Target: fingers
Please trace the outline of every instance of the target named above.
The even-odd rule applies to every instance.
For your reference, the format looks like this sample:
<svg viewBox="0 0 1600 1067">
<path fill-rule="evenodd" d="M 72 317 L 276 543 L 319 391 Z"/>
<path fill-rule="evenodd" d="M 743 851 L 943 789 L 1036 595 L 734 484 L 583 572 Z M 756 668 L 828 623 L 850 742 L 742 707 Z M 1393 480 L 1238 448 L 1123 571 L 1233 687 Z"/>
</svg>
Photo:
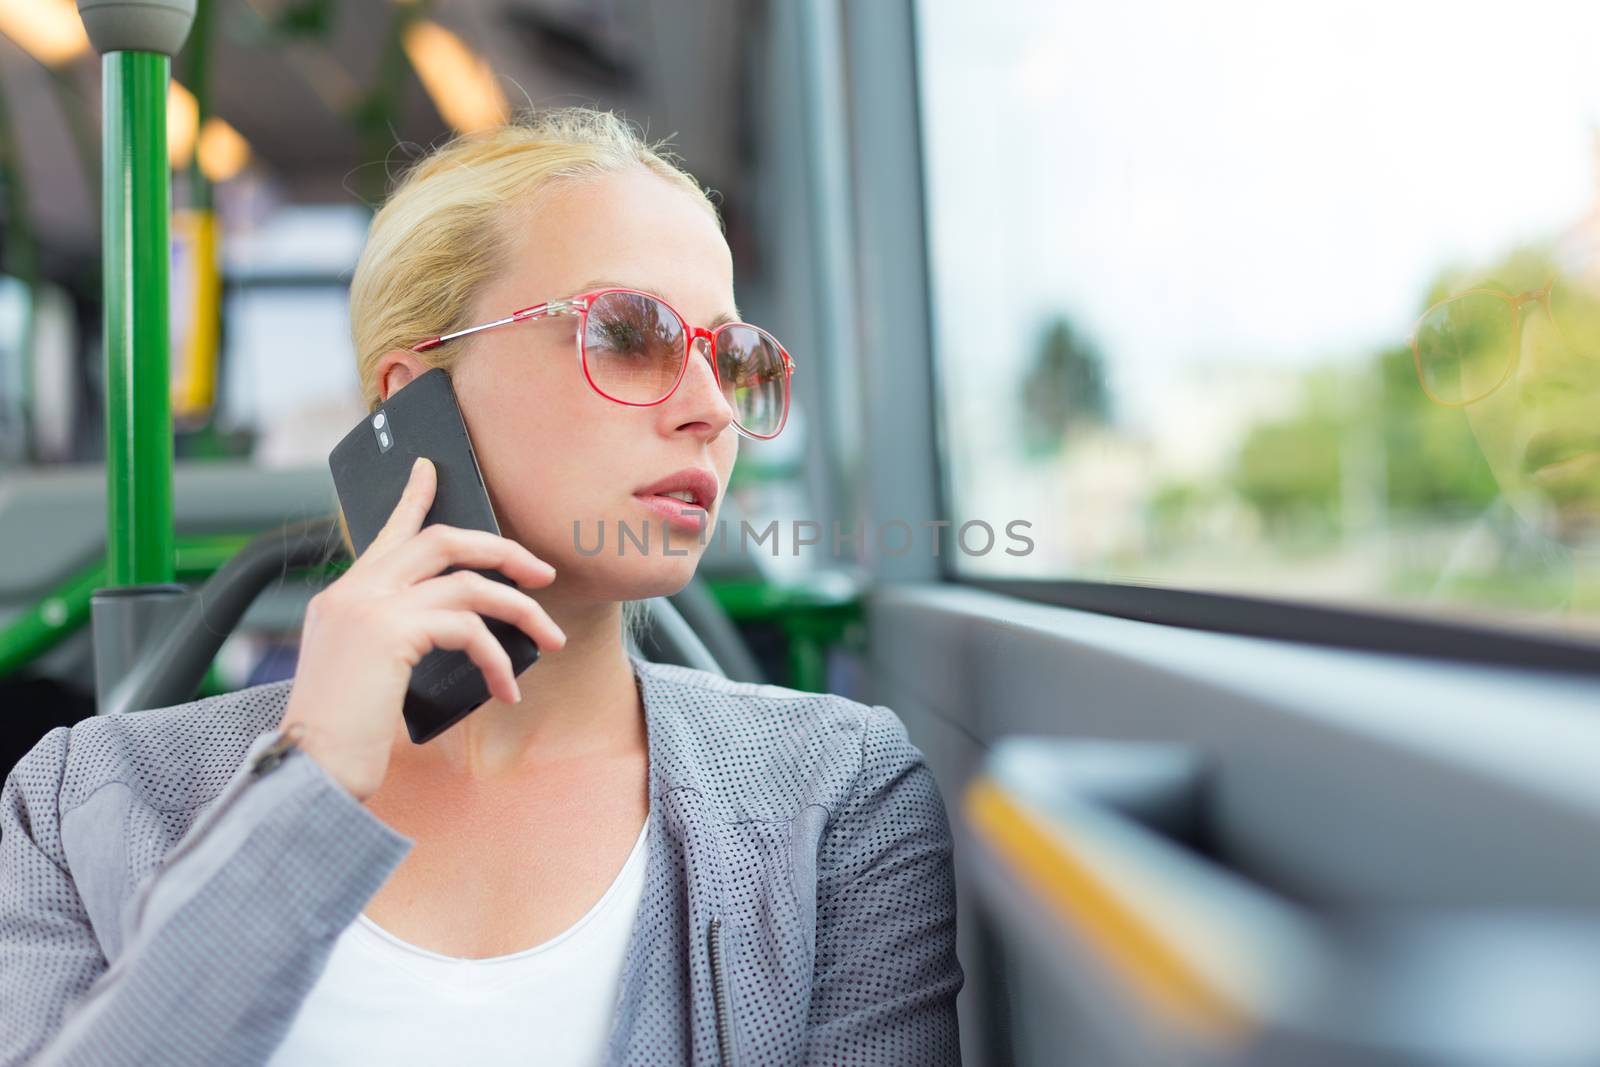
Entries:
<svg viewBox="0 0 1600 1067">
<path fill-rule="evenodd" d="M 391 544 L 409 539 L 418 533 L 433 502 L 437 487 L 437 472 L 431 460 L 426 457 L 418 457 L 415 461 L 400 499 L 369 548 L 383 547 L 386 552 Z"/>
<path fill-rule="evenodd" d="M 387 553 L 380 565 L 392 569 L 391 576 L 397 583 L 409 585 L 434 577 L 452 566 L 496 570 L 524 588 L 544 587 L 554 580 L 555 569 L 514 540 L 486 531 L 436 524 L 428 527 Z"/>
<path fill-rule="evenodd" d="M 437 648 L 463 651 L 482 672 L 491 692 L 505 703 L 520 703 L 521 695 L 509 656 L 478 615 L 468 611 L 441 610 L 426 613 L 420 620 L 431 644 Z"/>
<path fill-rule="evenodd" d="M 523 588 L 547 586 L 554 578 L 554 568 L 514 541 L 487 531 L 465 529 L 441 523 L 422 528 L 437 492 L 437 470 L 430 459 L 418 456 L 399 502 L 359 563 L 365 561 L 364 571 L 380 571 L 394 585 L 407 586 L 438 575 L 454 566 L 497 570 Z"/>
<path fill-rule="evenodd" d="M 468 610 L 479 615 L 487 615 L 515 625 L 524 631 L 542 651 L 558 650 L 565 645 L 565 635 L 538 602 L 519 590 L 469 570 L 462 570 L 418 583 L 412 592 L 412 603 L 425 610 Z"/>
</svg>

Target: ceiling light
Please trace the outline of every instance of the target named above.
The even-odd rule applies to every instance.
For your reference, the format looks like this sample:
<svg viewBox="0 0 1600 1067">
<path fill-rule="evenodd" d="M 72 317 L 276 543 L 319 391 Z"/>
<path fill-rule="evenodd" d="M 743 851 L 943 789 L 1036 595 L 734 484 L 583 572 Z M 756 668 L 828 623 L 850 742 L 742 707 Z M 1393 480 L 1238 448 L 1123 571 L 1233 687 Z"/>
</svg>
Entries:
<svg viewBox="0 0 1600 1067">
<path fill-rule="evenodd" d="M 88 51 L 90 44 L 73 0 L 0 0 L 0 31 L 40 62 L 48 66 L 58 66 Z"/>
<path fill-rule="evenodd" d="M 440 115 L 459 133 L 470 133 L 505 123 L 509 110 L 506 99 L 490 65 L 473 51 L 457 36 L 431 20 L 419 19 L 410 24 L 404 33 L 403 44 L 408 57 Z"/>
<path fill-rule="evenodd" d="M 223 119 L 214 116 L 207 119 L 199 133 L 197 152 L 201 170 L 205 177 L 213 182 L 224 182 L 236 176 L 250 160 L 252 152 L 248 141 Z"/>
<path fill-rule="evenodd" d="M 188 166 L 195 147 L 198 124 L 198 104 L 192 93 L 174 79 L 170 83 L 167 104 L 167 132 L 169 163 L 172 168 L 180 170 Z"/>
</svg>

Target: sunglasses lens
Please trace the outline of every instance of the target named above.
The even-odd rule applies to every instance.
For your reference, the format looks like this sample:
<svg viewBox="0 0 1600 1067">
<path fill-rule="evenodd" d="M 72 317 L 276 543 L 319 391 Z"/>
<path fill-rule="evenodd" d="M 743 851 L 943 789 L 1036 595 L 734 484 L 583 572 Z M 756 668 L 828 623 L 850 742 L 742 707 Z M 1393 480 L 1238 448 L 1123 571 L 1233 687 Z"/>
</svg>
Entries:
<svg viewBox="0 0 1600 1067">
<path fill-rule="evenodd" d="M 782 350 L 776 341 L 759 329 L 743 324 L 734 324 L 722 328 L 716 335 L 718 375 L 739 425 L 749 433 L 763 437 L 774 436 L 784 425 L 788 403 L 788 379 Z"/>
<path fill-rule="evenodd" d="M 609 292 L 596 297 L 589 308 L 583 342 L 584 368 L 595 388 L 611 399 L 633 404 L 653 404 L 667 396 L 680 376 L 685 360 L 686 345 L 683 327 L 675 312 L 657 299 L 633 293 Z"/>
<path fill-rule="evenodd" d="M 603 395 L 626 404 L 655 404 L 669 395 L 684 371 L 687 349 L 683 322 L 669 306 L 652 296 L 612 290 L 595 297 L 588 311 L 583 340 L 584 368 L 592 384 Z M 730 324 L 716 332 L 717 374 L 739 427 L 761 438 L 775 435 L 784 426 L 788 404 L 788 377 L 783 350 L 772 336 L 747 324 Z"/>
<path fill-rule="evenodd" d="M 1416 356 L 1419 372 L 1430 395 L 1443 403 L 1459 405 L 1471 402 L 1493 391 L 1504 376 L 1513 357 L 1515 317 L 1508 301 L 1490 293 L 1468 293 L 1434 308 L 1421 323 L 1416 336 Z"/>
</svg>

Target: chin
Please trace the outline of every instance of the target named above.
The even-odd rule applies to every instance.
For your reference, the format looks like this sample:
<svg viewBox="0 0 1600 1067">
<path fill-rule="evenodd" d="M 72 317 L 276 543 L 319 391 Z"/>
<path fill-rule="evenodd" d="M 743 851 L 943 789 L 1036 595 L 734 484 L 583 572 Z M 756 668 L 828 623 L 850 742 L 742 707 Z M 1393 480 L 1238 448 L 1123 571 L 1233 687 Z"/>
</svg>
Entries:
<svg viewBox="0 0 1600 1067">
<path fill-rule="evenodd" d="M 628 581 L 618 583 L 617 600 L 636 600 L 654 597 L 666 597 L 677 593 L 687 586 L 695 575 L 695 564 L 691 562 L 685 565 L 680 561 L 667 561 L 653 569 L 653 573 L 631 575 Z"/>
<path fill-rule="evenodd" d="M 621 601 L 668 595 L 678 592 L 692 580 L 706 546 L 701 543 L 698 527 L 675 526 L 664 538 L 667 524 L 633 509 L 620 509 L 621 513 L 582 523 L 577 534 L 569 527 L 566 531 L 550 533 L 566 540 L 550 558 L 566 588 L 585 597 Z M 634 532 L 634 538 L 622 539 L 617 531 L 624 525 Z"/>
<path fill-rule="evenodd" d="M 655 545 L 650 555 L 630 554 L 620 557 L 609 555 L 584 561 L 585 586 L 604 599 L 622 601 L 672 595 L 684 588 L 694 578 L 702 550 L 690 540 L 683 555 L 664 556 Z"/>
</svg>

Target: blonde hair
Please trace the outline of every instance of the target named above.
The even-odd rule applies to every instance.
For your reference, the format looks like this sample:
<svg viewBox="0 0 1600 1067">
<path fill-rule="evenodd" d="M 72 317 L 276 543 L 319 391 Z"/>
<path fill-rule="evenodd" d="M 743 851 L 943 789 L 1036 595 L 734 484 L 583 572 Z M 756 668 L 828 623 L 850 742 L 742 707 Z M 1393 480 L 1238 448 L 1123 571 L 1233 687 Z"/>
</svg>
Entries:
<svg viewBox="0 0 1600 1067">
<path fill-rule="evenodd" d="M 454 138 L 420 158 L 405 171 L 373 219 L 350 284 L 349 313 L 360 391 L 369 413 L 383 402 L 376 369 L 383 354 L 472 325 L 466 319 L 481 288 L 505 268 L 510 228 L 502 224 L 508 211 L 530 207 L 536 195 L 547 188 L 641 167 L 679 187 L 700 202 L 721 228 L 721 218 L 708 193 L 661 141 L 650 145 L 628 122 L 611 112 L 582 107 L 524 111 L 506 124 L 482 134 Z M 460 345 L 446 345 L 416 355 L 424 367 L 451 370 L 463 351 Z M 638 638 L 645 614 L 642 602 L 624 602 L 624 620 L 628 633 Z M 338 518 L 347 550 L 355 555 L 342 510 Z"/>
</svg>

